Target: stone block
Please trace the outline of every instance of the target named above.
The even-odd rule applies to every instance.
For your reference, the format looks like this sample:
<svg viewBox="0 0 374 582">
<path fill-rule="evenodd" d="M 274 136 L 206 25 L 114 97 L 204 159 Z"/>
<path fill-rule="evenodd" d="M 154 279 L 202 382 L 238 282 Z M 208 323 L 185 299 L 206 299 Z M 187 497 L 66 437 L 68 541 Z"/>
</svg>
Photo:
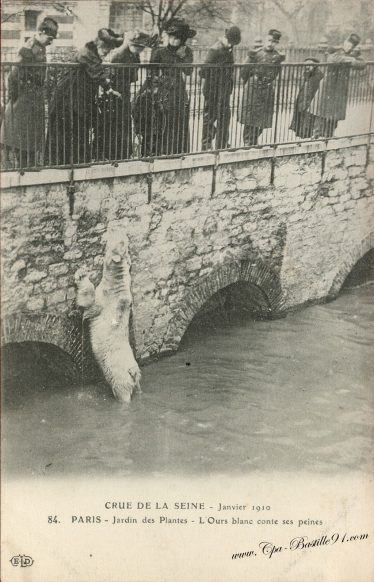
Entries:
<svg viewBox="0 0 374 582">
<path fill-rule="evenodd" d="M 341 181 L 347 179 L 348 175 L 348 171 L 346 167 L 342 166 L 337 167 L 327 170 L 325 168 L 325 171 L 323 175 L 323 181 L 326 182 Z"/>
<path fill-rule="evenodd" d="M 26 283 L 27 282 L 34 283 L 40 282 L 43 278 L 44 280 L 48 275 L 48 273 L 44 271 L 40 271 L 32 270 L 34 271 L 29 271 L 25 278 Z"/>
<path fill-rule="evenodd" d="M 52 276 L 57 276 L 66 274 L 69 270 L 69 266 L 67 264 L 63 263 L 56 263 L 50 265 L 48 271 L 49 269 L 49 274 Z"/>
<path fill-rule="evenodd" d="M 82 251 L 78 250 L 72 250 L 67 252 L 66 252 L 63 257 L 66 260 L 75 260 L 80 259 L 83 255 Z"/>
<path fill-rule="evenodd" d="M 42 311 L 45 305 L 45 298 L 41 296 L 37 296 L 32 298 L 27 302 L 26 307 L 28 310 L 33 311 Z"/>
<path fill-rule="evenodd" d="M 348 169 L 348 173 L 349 177 L 354 177 L 358 176 L 363 173 L 364 169 L 360 166 L 355 165 L 353 166 L 349 166 Z"/>
<path fill-rule="evenodd" d="M 366 165 L 367 157 L 367 150 L 366 146 L 357 146 L 359 147 L 347 148 L 344 152 L 344 162 L 347 167 L 352 166 L 359 166 L 363 169 Z"/>
<path fill-rule="evenodd" d="M 49 306 L 54 305 L 65 302 L 66 298 L 66 291 L 64 290 L 57 290 L 52 292 L 46 297 L 48 307 Z"/>
<path fill-rule="evenodd" d="M 325 162 L 325 171 L 329 171 L 331 169 L 335 168 L 343 163 L 343 155 L 341 150 L 331 150 L 333 151 L 329 151 L 326 153 Z"/>
<path fill-rule="evenodd" d="M 186 270 L 192 272 L 190 271 L 195 271 L 201 269 L 202 265 L 202 257 L 200 256 L 196 256 L 186 261 L 185 266 Z"/>
<path fill-rule="evenodd" d="M 362 176 L 352 179 L 350 183 L 350 189 L 352 192 L 356 190 L 358 190 L 362 191 L 370 188 L 367 180 L 365 176 Z"/>
<path fill-rule="evenodd" d="M 289 190 L 299 187 L 302 183 L 302 177 L 301 173 L 296 172 L 284 173 L 285 172 L 279 173 L 277 169 L 275 170 L 274 185 L 275 188 L 286 188 Z"/>
</svg>

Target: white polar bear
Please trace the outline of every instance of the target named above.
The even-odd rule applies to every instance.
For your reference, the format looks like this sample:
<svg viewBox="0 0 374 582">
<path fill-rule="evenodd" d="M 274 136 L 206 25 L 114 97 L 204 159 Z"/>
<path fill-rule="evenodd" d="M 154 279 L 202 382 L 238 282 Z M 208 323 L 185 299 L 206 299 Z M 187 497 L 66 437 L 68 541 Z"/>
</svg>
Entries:
<svg viewBox="0 0 374 582">
<path fill-rule="evenodd" d="M 115 397 L 122 402 L 129 402 L 134 392 L 140 390 L 141 373 L 129 342 L 129 320 L 132 297 L 130 287 L 130 262 L 127 238 L 121 229 L 113 228 L 108 230 L 107 244 L 105 254 L 102 280 L 96 289 L 87 276 L 81 279 L 78 285 L 77 304 L 84 308 L 84 317 L 90 320 L 90 333 L 93 352 L 103 372 L 106 379 L 112 388 Z"/>
</svg>

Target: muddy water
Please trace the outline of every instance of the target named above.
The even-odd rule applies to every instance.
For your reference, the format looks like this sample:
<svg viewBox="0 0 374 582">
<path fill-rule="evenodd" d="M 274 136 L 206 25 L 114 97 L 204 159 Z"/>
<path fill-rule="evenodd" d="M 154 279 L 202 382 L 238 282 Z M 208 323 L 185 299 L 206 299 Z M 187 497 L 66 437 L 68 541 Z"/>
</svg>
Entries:
<svg viewBox="0 0 374 582">
<path fill-rule="evenodd" d="M 373 283 L 343 292 L 333 303 L 310 307 L 276 321 L 254 321 L 249 319 L 194 327 L 187 333 L 180 351 L 175 355 L 143 368 L 142 394 L 127 407 L 118 404 L 104 386 L 55 388 L 43 382 L 38 389 L 27 390 L 23 399 L 8 403 L 3 416 L 3 460 L 6 471 L 13 475 L 40 475 L 70 473 L 89 475 L 173 474 L 234 473 L 241 474 L 257 470 L 305 470 L 327 472 L 371 469 L 373 465 L 371 454 L 373 442 L 373 404 L 372 379 L 374 375 L 373 339 L 374 331 Z"/>
</svg>

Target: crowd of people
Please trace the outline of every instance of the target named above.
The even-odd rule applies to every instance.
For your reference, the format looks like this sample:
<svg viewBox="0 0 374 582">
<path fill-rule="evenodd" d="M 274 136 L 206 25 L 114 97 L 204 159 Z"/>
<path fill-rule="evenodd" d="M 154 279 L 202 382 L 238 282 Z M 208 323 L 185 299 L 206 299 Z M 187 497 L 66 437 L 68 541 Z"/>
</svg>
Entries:
<svg viewBox="0 0 374 582">
<path fill-rule="evenodd" d="M 27 66 L 46 63 L 46 48 L 58 35 L 58 24 L 51 18 L 44 18 L 36 34 L 19 50 L 17 66 L 13 67 L 8 78 L 8 98 L 1 127 L 1 144 L 5 159 L 16 157 L 20 166 L 63 165 L 98 161 L 128 159 L 134 156 L 172 155 L 190 152 L 190 96 L 186 82 L 193 72 L 193 52 L 187 42 L 197 34 L 184 19 L 174 17 L 165 28 L 163 43 L 155 46 L 154 37 L 137 31 L 125 38 L 108 28 L 100 29 L 95 40 L 87 43 L 78 53 L 76 59 L 79 67 L 65 67 L 64 73 L 56 78 L 53 92 L 48 98 L 47 117 L 43 92 L 47 67 Z M 324 69 L 316 58 L 307 58 L 300 78 L 290 127 L 299 138 L 332 137 L 339 121 L 345 118 L 348 98 L 350 69 L 366 67 L 358 48 L 361 39 L 353 32 L 345 41 L 342 48 L 329 53 L 326 61 L 340 66 Z M 249 51 L 246 61 L 239 69 L 242 89 L 238 103 L 237 120 L 243 127 L 244 146 L 256 146 L 264 129 L 272 127 L 276 96 L 276 81 L 285 57 L 276 49 L 281 37 L 281 31 L 270 29 L 261 47 Z M 201 81 L 203 102 L 201 150 L 228 149 L 232 94 L 235 86 L 234 47 L 241 42 L 241 30 L 231 25 L 208 51 L 205 64 L 198 68 Z M 153 47 L 146 76 L 135 95 L 131 88 L 138 80 L 141 51 Z M 134 153 L 135 136 L 140 148 Z"/>
</svg>

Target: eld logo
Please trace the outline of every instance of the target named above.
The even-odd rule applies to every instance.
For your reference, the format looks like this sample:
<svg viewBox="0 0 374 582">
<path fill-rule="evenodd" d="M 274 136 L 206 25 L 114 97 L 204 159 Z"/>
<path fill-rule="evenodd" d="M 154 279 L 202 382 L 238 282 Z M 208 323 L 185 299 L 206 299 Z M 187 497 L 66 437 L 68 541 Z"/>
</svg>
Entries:
<svg viewBox="0 0 374 582">
<path fill-rule="evenodd" d="M 27 567 L 31 566 L 34 562 L 34 561 L 31 557 L 24 555 L 19 555 L 12 557 L 13 558 L 9 561 L 11 562 L 12 566 L 16 567 L 20 566 L 21 567 Z"/>
</svg>

